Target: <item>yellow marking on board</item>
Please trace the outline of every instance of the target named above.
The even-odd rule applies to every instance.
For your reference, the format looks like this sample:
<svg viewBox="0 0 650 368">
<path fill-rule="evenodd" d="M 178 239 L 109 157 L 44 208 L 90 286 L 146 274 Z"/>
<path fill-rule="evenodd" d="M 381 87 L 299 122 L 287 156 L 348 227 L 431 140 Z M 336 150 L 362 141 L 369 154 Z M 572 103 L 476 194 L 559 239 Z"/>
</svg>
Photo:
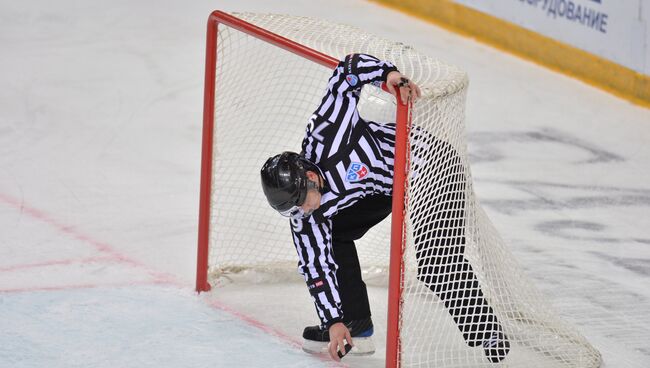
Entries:
<svg viewBox="0 0 650 368">
<path fill-rule="evenodd" d="M 370 0 L 430 22 L 449 30 L 472 38 L 546 67 L 570 76 L 641 106 L 650 108 L 650 76 L 638 72 L 580 49 L 552 39 L 509 22 L 453 2 L 448 0 Z"/>
</svg>

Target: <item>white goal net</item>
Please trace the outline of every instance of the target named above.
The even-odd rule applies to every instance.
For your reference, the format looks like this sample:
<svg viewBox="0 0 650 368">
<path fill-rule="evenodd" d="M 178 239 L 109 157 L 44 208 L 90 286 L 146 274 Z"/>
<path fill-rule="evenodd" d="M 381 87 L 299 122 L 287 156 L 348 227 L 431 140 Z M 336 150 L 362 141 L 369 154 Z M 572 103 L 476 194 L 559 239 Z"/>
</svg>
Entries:
<svg viewBox="0 0 650 368">
<path fill-rule="evenodd" d="M 355 28 L 310 18 L 246 13 L 234 15 L 255 25 L 338 59 L 350 53 L 366 53 L 391 62 L 421 87 L 423 96 L 414 106 L 409 139 L 410 171 L 408 175 L 405 226 L 406 241 L 403 262 L 403 288 L 400 324 L 400 367 L 579 367 L 599 367 L 601 361 L 599 353 L 574 329 L 562 321 L 546 300 L 528 280 L 480 207 L 474 195 L 467 153 L 464 120 L 465 99 L 468 82 L 465 72 L 420 53 L 407 45 L 382 39 Z M 286 150 L 298 152 L 308 119 L 321 100 L 332 70 L 220 23 L 218 27 L 212 183 L 210 190 L 209 277 L 213 285 L 217 285 L 221 276 L 254 270 L 275 273 L 296 273 L 297 258 L 290 233 L 289 222 L 269 207 L 261 189 L 259 170 L 268 157 Z M 367 274 L 386 275 L 389 261 L 390 226 L 386 221 L 369 232 L 357 245 L 361 264 Z M 363 119 L 382 123 L 395 121 L 396 104 L 392 96 L 372 86 L 365 86 L 358 106 Z M 501 363 L 487 361 L 481 344 L 491 332 L 503 332 L 510 342 L 510 353 Z"/>
</svg>

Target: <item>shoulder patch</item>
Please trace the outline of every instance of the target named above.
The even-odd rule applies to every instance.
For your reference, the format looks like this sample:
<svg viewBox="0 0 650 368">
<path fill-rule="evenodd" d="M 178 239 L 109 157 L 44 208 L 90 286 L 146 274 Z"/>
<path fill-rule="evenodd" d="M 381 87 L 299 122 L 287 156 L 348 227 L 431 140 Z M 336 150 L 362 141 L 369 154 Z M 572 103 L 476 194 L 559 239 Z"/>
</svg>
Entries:
<svg viewBox="0 0 650 368">
<path fill-rule="evenodd" d="M 346 77 L 346 81 L 347 81 L 349 85 L 353 87 L 357 85 L 359 80 L 357 76 L 353 74 L 348 74 Z"/>
<path fill-rule="evenodd" d="M 346 182 L 356 182 L 361 180 L 367 176 L 369 172 L 368 168 L 365 164 L 357 162 L 352 162 L 349 167 L 346 174 Z"/>
</svg>

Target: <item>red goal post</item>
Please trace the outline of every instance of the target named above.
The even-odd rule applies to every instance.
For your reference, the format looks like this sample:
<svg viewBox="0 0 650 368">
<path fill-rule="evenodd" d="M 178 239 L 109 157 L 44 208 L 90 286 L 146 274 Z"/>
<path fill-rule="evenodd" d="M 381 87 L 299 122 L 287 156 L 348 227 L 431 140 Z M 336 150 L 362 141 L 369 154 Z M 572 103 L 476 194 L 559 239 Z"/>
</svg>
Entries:
<svg viewBox="0 0 650 368">
<path fill-rule="evenodd" d="M 222 11 L 214 11 L 208 18 L 207 27 L 205 72 L 201 170 L 196 285 L 196 292 L 210 291 L 211 287 L 208 281 L 208 274 L 210 219 L 210 195 L 212 186 L 213 152 L 215 120 L 214 118 L 216 90 L 215 75 L 217 59 L 217 32 L 220 24 L 228 26 L 293 53 L 330 69 L 335 68 L 339 61 L 336 59 L 247 22 Z M 403 228 L 404 222 L 405 193 L 407 165 L 407 141 L 410 118 L 410 105 L 404 104 L 397 98 L 395 157 L 393 188 L 389 281 L 386 367 L 398 367 L 399 331 L 399 314 L 402 277 L 402 259 L 404 244 Z M 381 89 L 387 90 L 384 84 Z"/>
</svg>

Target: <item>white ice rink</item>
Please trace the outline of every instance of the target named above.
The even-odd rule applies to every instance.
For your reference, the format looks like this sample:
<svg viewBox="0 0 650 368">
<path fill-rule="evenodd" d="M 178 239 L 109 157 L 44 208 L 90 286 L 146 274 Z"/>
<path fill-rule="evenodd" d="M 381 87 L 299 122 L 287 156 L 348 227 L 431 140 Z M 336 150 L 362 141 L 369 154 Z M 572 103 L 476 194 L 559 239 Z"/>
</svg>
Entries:
<svg viewBox="0 0 650 368">
<path fill-rule="evenodd" d="M 279 325 L 261 311 L 261 301 L 251 300 L 248 310 L 236 309 L 214 296 L 194 294 L 201 134 L 205 22 L 211 10 L 270 12 L 314 16 L 354 25 L 390 39 L 402 41 L 430 55 L 461 67 L 470 77 L 466 124 L 477 196 L 521 263 L 566 318 L 574 323 L 603 354 L 607 368 L 650 367 L 650 111 L 572 79 L 397 12 L 363 1 L 170 1 L 80 1 L 0 1 L 0 367 L 361 367 L 381 365 L 381 356 L 338 364 L 302 353 L 299 345 L 302 326 L 316 323 L 315 317 Z M 263 297 L 292 310 L 294 302 L 309 310 L 307 291 L 293 298 L 275 294 L 271 285 Z"/>
</svg>

